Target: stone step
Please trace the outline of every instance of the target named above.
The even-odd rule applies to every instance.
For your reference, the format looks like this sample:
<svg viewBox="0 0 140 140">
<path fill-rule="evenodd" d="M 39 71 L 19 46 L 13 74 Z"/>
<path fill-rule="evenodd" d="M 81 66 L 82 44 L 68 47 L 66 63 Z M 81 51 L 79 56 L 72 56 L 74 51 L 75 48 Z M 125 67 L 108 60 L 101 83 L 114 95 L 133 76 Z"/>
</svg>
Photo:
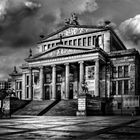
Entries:
<svg viewBox="0 0 140 140">
<path fill-rule="evenodd" d="M 47 112 L 43 115 L 45 116 L 76 116 L 76 112 L 78 107 L 77 100 L 62 100 Z"/>
<path fill-rule="evenodd" d="M 55 101 L 48 100 L 44 100 L 46 101 L 32 101 L 26 106 L 22 109 L 19 110 L 14 113 L 14 115 L 37 115 L 43 110 L 48 107 L 48 106 L 54 102 Z"/>
</svg>

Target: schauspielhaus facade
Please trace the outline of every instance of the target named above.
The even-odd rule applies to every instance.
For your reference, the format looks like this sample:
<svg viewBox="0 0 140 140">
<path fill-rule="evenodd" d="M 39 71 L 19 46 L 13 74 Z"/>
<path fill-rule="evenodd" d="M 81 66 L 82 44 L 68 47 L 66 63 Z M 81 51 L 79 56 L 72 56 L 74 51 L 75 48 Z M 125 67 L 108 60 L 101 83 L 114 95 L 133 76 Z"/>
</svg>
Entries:
<svg viewBox="0 0 140 140">
<path fill-rule="evenodd" d="M 139 53 L 134 49 L 127 49 L 119 38 L 114 31 L 110 27 L 106 26 L 102 27 L 96 26 L 89 26 L 74 24 L 67 24 L 61 29 L 56 31 L 44 38 L 43 38 L 38 42 L 37 46 L 38 54 L 33 55 L 31 49 L 29 57 L 25 59 L 26 63 L 21 66 L 22 73 L 18 73 L 15 69 L 10 75 L 13 79 L 13 86 L 17 95 L 20 99 L 29 100 L 64 100 L 77 99 L 82 90 L 81 85 L 83 82 L 87 84 L 88 89 L 88 93 L 94 98 L 101 100 L 102 98 L 106 103 L 110 98 L 110 108 L 115 111 L 119 110 L 123 108 L 127 112 L 130 108 L 135 110 L 139 108 L 140 80 L 140 69 Z"/>
</svg>

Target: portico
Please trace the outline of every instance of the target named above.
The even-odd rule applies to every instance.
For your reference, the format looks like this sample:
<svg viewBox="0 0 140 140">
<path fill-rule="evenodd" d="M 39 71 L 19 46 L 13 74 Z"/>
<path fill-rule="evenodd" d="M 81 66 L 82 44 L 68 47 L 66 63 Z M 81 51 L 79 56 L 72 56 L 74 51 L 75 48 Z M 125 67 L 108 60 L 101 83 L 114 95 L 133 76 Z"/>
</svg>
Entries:
<svg viewBox="0 0 140 140">
<path fill-rule="evenodd" d="M 89 65 L 90 67 L 94 67 L 94 71 L 90 73 L 93 74 L 92 80 L 95 81 L 90 85 L 92 89 L 92 93 L 91 91 L 92 96 L 99 96 L 99 71 L 100 61 L 103 61 L 103 56 L 101 57 L 100 58 L 97 52 L 95 58 L 91 57 L 94 59 L 89 60 L 89 56 L 88 59 L 83 60 L 87 54 L 80 56 L 81 60 L 76 61 L 72 62 L 71 59 L 64 60 L 69 56 L 64 57 L 62 63 L 59 63 L 62 61 L 58 60 L 61 58 L 56 59 L 54 64 L 52 59 L 48 60 L 49 64 L 45 63 L 44 65 L 44 61 L 41 65 L 34 64 L 36 63 L 30 64 L 30 67 L 25 69 L 30 72 L 29 73 L 29 86 L 25 86 L 25 91 L 29 90 L 29 94 L 28 97 L 33 100 L 36 99 L 45 100 L 49 99 L 54 100 L 58 99 L 59 100 L 63 99 L 65 100 L 72 99 L 76 99 L 81 92 L 81 83 L 84 81 L 88 82 L 86 69 Z M 25 81 L 27 82 L 28 75 L 27 74 Z M 38 76 L 38 80 L 35 78 L 37 78 L 35 74 L 39 75 Z M 37 91 L 36 87 L 37 85 L 38 89 Z M 35 80 L 37 80 L 37 84 L 36 82 Z M 51 62 L 52 65 L 50 65 Z M 78 54 L 77 57 L 78 59 Z"/>
</svg>

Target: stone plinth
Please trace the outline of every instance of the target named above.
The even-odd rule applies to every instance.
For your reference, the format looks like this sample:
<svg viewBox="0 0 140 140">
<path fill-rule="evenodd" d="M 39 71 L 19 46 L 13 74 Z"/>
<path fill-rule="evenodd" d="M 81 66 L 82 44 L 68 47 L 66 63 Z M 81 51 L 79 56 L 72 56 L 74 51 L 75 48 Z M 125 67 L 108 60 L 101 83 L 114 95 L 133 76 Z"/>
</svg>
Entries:
<svg viewBox="0 0 140 140">
<path fill-rule="evenodd" d="M 10 97 L 6 97 L 5 99 L 1 100 L 1 109 L 0 118 L 10 118 L 11 117 L 10 110 Z"/>
<path fill-rule="evenodd" d="M 86 116 L 87 114 L 87 95 L 86 94 L 82 94 L 78 96 L 78 110 L 76 114 L 78 115 L 76 116 Z"/>
</svg>

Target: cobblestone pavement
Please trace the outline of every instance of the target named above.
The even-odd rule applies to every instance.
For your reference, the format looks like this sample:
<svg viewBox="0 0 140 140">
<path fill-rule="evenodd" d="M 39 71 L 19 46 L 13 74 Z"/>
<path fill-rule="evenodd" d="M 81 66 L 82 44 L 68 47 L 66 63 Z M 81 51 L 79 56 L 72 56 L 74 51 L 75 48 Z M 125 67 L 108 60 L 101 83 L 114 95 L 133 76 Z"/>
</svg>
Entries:
<svg viewBox="0 0 140 140">
<path fill-rule="evenodd" d="M 82 117 L 63 117 L 41 116 L 34 116 L 36 117 L 30 116 L 12 116 L 12 118 L 10 119 L 0 119 L 0 140 L 19 140 L 26 139 L 45 140 L 72 140 L 80 140 L 82 139 L 87 140 L 85 139 L 92 140 L 104 140 L 108 139 L 119 140 L 123 139 L 124 140 L 131 140 L 135 139 L 140 140 L 140 117 L 133 117 L 135 118 L 120 116 L 109 116 L 101 117 L 103 116 Z"/>
</svg>

